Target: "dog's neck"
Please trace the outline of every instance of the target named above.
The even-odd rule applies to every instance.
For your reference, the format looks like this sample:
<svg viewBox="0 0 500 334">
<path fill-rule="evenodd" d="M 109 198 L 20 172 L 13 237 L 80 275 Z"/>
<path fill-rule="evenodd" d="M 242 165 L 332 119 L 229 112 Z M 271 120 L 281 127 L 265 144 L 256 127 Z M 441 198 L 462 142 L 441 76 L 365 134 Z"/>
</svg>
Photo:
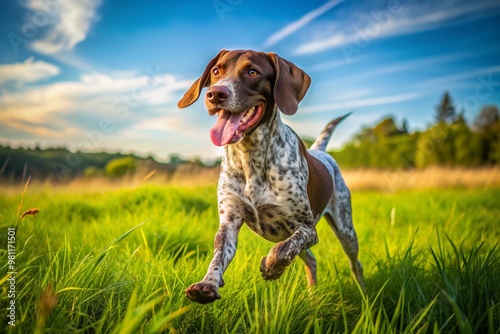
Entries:
<svg viewBox="0 0 500 334">
<path fill-rule="evenodd" d="M 251 133 L 244 136 L 238 143 L 227 145 L 225 148 L 225 159 L 224 163 L 229 164 L 242 172 L 247 180 L 251 177 L 255 177 L 255 175 L 265 175 L 268 163 L 275 162 L 280 157 L 276 154 L 278 147 L 286 146 L 287 142 L 293 135 L 288 127 L 282 121 L 275 105 L 265 112 L 270 112 L 270 116 Z M 270 141 L 269 138 L 275 138 L 275 141 Z"/>
</svg>

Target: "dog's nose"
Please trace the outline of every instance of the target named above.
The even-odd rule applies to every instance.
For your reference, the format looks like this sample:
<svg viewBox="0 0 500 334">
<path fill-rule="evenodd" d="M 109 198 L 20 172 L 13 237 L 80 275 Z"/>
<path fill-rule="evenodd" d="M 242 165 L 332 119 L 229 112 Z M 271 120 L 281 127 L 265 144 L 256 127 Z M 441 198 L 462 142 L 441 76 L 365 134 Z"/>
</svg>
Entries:
<svg viewBox="0 0 500 334">
<path fill-rule="evenodd" d="M 228 97 L 229 95 L 229 91 L 227 87 L 225 86 L 211 86 L 207 91 L 206 96 L 207 100 L 212 103 L 216 104 L 224 102 Z"/>
</svg>

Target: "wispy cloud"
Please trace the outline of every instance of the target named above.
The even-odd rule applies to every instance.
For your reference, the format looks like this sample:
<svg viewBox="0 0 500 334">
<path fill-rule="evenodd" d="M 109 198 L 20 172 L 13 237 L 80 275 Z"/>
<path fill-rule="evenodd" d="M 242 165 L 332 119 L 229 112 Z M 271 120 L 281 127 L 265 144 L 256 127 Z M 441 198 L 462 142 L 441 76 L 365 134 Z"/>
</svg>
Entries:
<svg viewBox="0 0 500 334">
<path fill-rule="evenodd" d="M 208 128 L 212 126 L 216 121 L 216 117 L 211 117 L 206 113 L 202 116 L 196 113 L 180 111 L 178 112 L 173 112 L 157 117 L 143 119 L 127 128 L 126 133 L 138 135 L 151 133 L 153 131 L 159 131 L 165 133 L 173 133 L 181 135 L 180 138 L 197 138 L 200 142 L 207 139 L 208 135 Z M 203 123 L 196 120 L 200 118 L 203 118 Z"/>
<path fill-rule="evenodd" d="M 114 138 L 126 138 L 127 143 L 127 147 L 133 148 L 140 152 L 145 149 L 136 144 L 144 140 L 148 147 L 154 146 L 158 146 L 157 152 L 165 152 L 165 142 L 170 147 L 175 147 L 174 153 L 184 156 L 197 156 L 212 159 L 223 154 L 223 148 L 213 145 L 209 139 L 209 129 L 216 123 L 216 117 L 208 115 L 205 111 L 196 112 L 192 107 L 191 110 L 174 111 L 166 113 L 158 117 L 154 117 L 146 119 L 143 118 L 119 132 L 110 140 L 117 140 Z"/>
<path fill-rule="evenodd" d="M 378 112 L 355 112 L 349 116 L 335 132 L 327 147 L 328 150 L 333 149 L 339 149 L 352 138 L 353 134 L 363 126 L 370 124 L 370 125 L 381 119 L 382 115 Z M 341 113 L 333 113 L 328 116 L 322 116 L 321 119 L 313 119 L 310 114 L 300 115 L 302 109 L 293 117 L 288 117 L 284 118 L 284 123 L 290 126 L 298 134 L 303 137 L 316 138 L 321 132 L 330 120 L 341 115 Z"/>
<path fill-rule="evenodd" d="M 359 89 L 351 89 L 346 91 L 342 91 L 336 92 L 336 98 L 338 101 L 342 101 L 358 99 L 362 97 L 365 97 L 369 95 L 373 95 L 375 91 L 373 88 L 361 88 Z"/>
<path fill-rule="evenodd" d="M 471 21 L 498 13 L 500 6 L 500 1 L 487 1 L 467 2 L 460 0 L 457 1 L 440 1 L 436 2 L 412 3 L 405 2 L 401 4 L 398 10 L 391 13 L 385 8 L 377 8 L 372 10 L 360 9 L 360 12 L 352 13 L 350 19 L 343 22 L 335 22 L 335 27 L 342 27 L 342 30 L 301 45 L 296 49 L 295 54 L 311 54 L 346 45 L 356 45 L 360 43 L 388 37 L 404 35 L 436 29 L 442 27 Z M 329 30 L 323 25 L 319 25 L 317 29 Z"/>
<path fill-rule="evenodd" d="M 300 109 L 302 113 L 311 113 L 327 111 L 332 111 L 341 110 L 348 111 L 354 108 L 366 107 L 370 107 L 389 104 L 411 100 L 421 97 L 421 93 L 405 93 L 403 94 L 394 95 L 375 97 L 371 98 L 346 100 L 325 104 L 306 106 Z"/>
<path fill-rule="evenodd" d="M 0 122 L 5 126 L 14 128 L 29 133 L 36 133 L 42 136 L 63 136 L 61 130 L 67 127 L 80 126 L 77 120 L 82 117 L 88 118 L 92 116 L 102 118 L 116 118 L 131 114 L 134 109 L 143 106 L 160 106 L 172 102 L 178 91 L 188 88 L 192 81 L 181 80 L 171 74 L 161 74 L 153 77 L 145 75 L 117 78 L 98 73 L 82 75 L 80 81 L 72 81 L 60 82 L 34 87 L 27 87 L 15 93 L 6 93 L 0 96 L 0 103 L 3 107 L 0 111 Z M 42 131 L 43 127 L 47 131 Z"/>
<path fill-rule="evenodd" d="M 308 71 L 323 71 L 329 69 L 341 67 L 351 65 L 355 63 L 357 63 L 366 59 L 363 55 L 354 58 L 349 61 L 348 62 L 345 58 L 337 59 L 316 64 L 312 65 L 307 68 Z"/>
<path fill-rule="evenodd" d="M 411 72 L 413 73 L 434 68 L 443 64 L 449 64 L 453 62 L 460 61 L 465 59 L 472 58 L 488 53 L 488 51 L 474 51 L 462 51 L 439 55 L 432 56 L 397 62 L 382 66 L 374 66 L 373 69 L 351 75 L 347 78 L 342 78 L 342 82 L 362 81 L 367 79 L 378 78 L 376 77 L 382 78 L 388 74 L 395 73 L 400 74 L 406 72 Z M 362 55 L 353 59 L 352 63 L 356 62 Z"/>
<path fill-rule="evenodd" d="M 330 0 L 321 6 L 309 12 L 304 15 L 299 19 L 289 24 L 280 30 L 270 36 L 266 41 L 263 47 L 266 48 L 274 45 L 286 37 L 300 29 L 306 25 L 313 20 L 326 12 L 344 1 L 345 0 Z"/>
<path fill-rule="evenodd" d="M 85 60 L 77 54 L 72 50 L 64 50 L 49 56 L 54 60 L 79 70 L 83 72 L 91 72 L 95 71 L 94 66 Z"/>
<path fill-rule="evenodd" d="M 483 67 L 472 70 L 449 75 L 439 77 L 419 82 L 418 81 L 418 86 L 423 87 L 421 88 L 428 87 L 444 86 L 447 87 L 454 87 L 458 84 L 459 85 L 463 85 L 465 80 L 480 77 L 484 75 L 488 76 L 492 76 L 493 74 L 500 73 L 500 65 L 491 66 Z M 496 78 L 492 85 L 498 85 Z M 483 78 L 482 80 L 491 81 L 491 78 L 487 79 Z"/>
<path fill-rule="evenodd" d="M 467 51 L 463 52 L 458 52 L 428 57 L 406 61 L 401 62 L 377 68 L 364 74 L 364 76 L 379 75 L 383 75 L 391 73 L 400 73 L 406 71 L 418 70 L 425 68 L 429 68 L 429 66 L 434 66 L 439 64 L 448 63 L 473 57 L 478 55 L 480 53 L 474 52 Z"/>
<path fill-rule="evenodd" d="M 4 83 L 13 82 L 18 84 L 35 82 L 55 76 L 61 72 L 58 66 L 42 61 L 35 61 L 33 57 L 30 57 L 23 62 L 10 64 L 4 64 L 0 65 L 0 84 Z"/>
<path fill-rule="evenodd" d="M 41 138 L 47 138 L 51 139 L 56 138 L 67 138 L 78 133 L 78 128 L 75 126 L 72 127 L 64 126 L 61 127 L 56 131 L 50 128 L 43 124 L 39 124 L 35 121 L 36 122 L 30 122 L 25 120 L 21 120 L 13 119 L 15 120 L 10 120 L 8 124 L 3 124 L 3 126 L 21 133 L 29 133 L 34 136 Z M 56 121 L 56 125 L 58 120 L 51 119 L 52 122 Z"/>
<path fill-rule="evenodd" d="M 53 1 L 51 4 L 52 8 L 51 15 L 52 13 L 51 22 L 48 26 L 44 35 L 39 39 L 34 40 L 31 46 L 34 50 L 44 54 L 54 54 L 66 50 L 71 50 L 79 43 L 85 40 L 90 29 L 92 23 L 96 18 L 96 9 L 100 4 L 100 0 L 89 0 L 85 1 L 73 0 L 66 0 L 64 1 Z M 44 0 L 29 0 L 26 4 L 27 8 L 34 12 L 44 12 L 48 2 Z"/>
</svg>

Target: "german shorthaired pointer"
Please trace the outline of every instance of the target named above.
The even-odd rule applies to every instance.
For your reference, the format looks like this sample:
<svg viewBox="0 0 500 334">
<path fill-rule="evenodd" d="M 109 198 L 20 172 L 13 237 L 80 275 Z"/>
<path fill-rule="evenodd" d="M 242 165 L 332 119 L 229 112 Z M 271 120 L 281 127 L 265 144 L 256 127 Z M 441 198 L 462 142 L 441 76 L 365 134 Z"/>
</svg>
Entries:
<svg viewBox="0 0 500 334">
<path fill-rule="evenodd" d="M 185 291 L 188 298 L 199 303 L 208 303 L 220 298 L 219 290 L 224 284 L 223 275 L 235 254 L 239 230 L 244 223 L 257 234 L 276 244 L 261 261 L 260 270 L 265 280 L 277 280 L 298 255 L 305 263 L 308 286 L 316 284 L 316 261 L 310 249 L 318 240 L 315 226 L 323 214 L 340 241 L 349 259 L 352 273 L 362 288 L 364 287 L 362 266 L 358 260 L 358 242 L 352 220 L 350 193 L 342 177 L 337 163 L 325 150 L 329 139 L 335 127 L 346 116 L 335 119 L 328 124 L 308 151 L 298 136 L 282 122 L 278 110 L 288 115 L 295 114 L 299 103 L 307 92 L 311 81 L 309 76 L 292 63 L 272 53 L 239 50 L 235 51 L 223 50 L 209 62 L 200 78 L 196 80 L 178 103 L 178 108 L 185 108 L 196 101 L 204 87 L 209 87 L 205 96 L 205 103 L 210 115 L 217 115 L 216 125 L 210 130 L 211 141 L 218 146 L 226 146 L 218 186 L 218 202 L 220 225 L 214 241 L 214 255 L 207 272 L 201 282 L 192 285 Z"/>
</svg>

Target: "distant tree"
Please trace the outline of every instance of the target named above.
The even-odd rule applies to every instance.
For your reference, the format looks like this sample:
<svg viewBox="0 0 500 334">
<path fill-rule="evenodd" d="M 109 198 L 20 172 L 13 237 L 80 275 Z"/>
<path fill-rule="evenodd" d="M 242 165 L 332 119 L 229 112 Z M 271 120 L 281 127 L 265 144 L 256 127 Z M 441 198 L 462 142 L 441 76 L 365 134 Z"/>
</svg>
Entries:
<svg viewBox="0 0 500 334">
<path fill-rule="evenodd" d="M 102 175 L 103 174 L 102 170 L 97 167 L 93 166 L 88 166 L 90 167 L 85 168 L 83 172 L 83 176 L 86 178 L 90 178 Z"/>
<path fill-rule="evenodd" d="M 376 137 L 373 131 L 373 128 L 363 126 L 360 132 L 357 133 L 354 138 L 354 142 L 360 144 L 358 143 L 367 142 L 372 142 L 376 140 Z"/>
<path fill-rule="evenodd" d="M 137 167 L 137 162 L 135 158 L 131 156 L 125 156 L 127 157 L 117 158 L 109 161 L 106 166 L 105 169 L 106 174 L 113 177 L 120 177 L 125 175 L 126 173 L 135 171 Z"/>
<path fill-rule="evenodd" d="M 156 162 L 156 160 L 152 154 L 149 154 L 145 160 L 150 161 Z"/>
<path fill-rule="evenodd" d="M 493 105 L 489 105 L 483 107 L 478 115 L 474 121 L 473 125 L 475 130 L 482 132 L 488 128 L 488 126 L 492 125 L 500 120 L 500 114 L 497 106 Z"/>
<path fill-rule="evenodd" d="M 489 148 L 488 155 L 486 162 L 490 164 L 499 164 L 500 162 L 500 121 L 497 122 L 491 126 L 492 134 L 491 143 Z"/>
<path fill-rule="evenodd" d="M 431 166 L 455 166 L 472 167 L 481 165 L 482 161 L 482 152 L 481 139 L 480 135 L 471 131 L 463 118 L 458 118 L 453 124 L 439 123 L 423 132 L 417 143 L 417 148 L 415 156 L 415 160 L 417 168 L 423 168 Z"/>
<path fill-rule="evenodd" d="M 465 110 L 462 109 L 456 116 L 453 121 L 453 124 L 467 124 L 465 117 Z"/>
<path fill-rule="evenodd" d="M 481 137 L 482 149 L 483 156 L 482 157 L 482 162 L 489 164 L 494 164 L 500 162 L 500 117 L 498 107 L 493 105 L 489 105 L 482 108 L 481 112 L 479 113 L 474 122 L 473 129 L 479 133 Z"/>
<path fill-rule="evenodd" d="M 395 123 L 394 119 L 391 117 L 386 117 L 378 123 L 373 127 L 363 127 L 360 132 L 355 135 L 354 141 L 359 144 L 365 142 L 375 142 L 380 140 L 384 138 L 400 134 L 405 133 L 403 130 L 398 128 Z"/>
<path fill-rule="evenodd" d="M 409 130 L 409 124 L 407 119 L 405 117 L 402 122 L 402 125 L 401 132 L 405 134 L 409 134 L 410 133 Z"/>
<path fill-rule="evenodd" d="M 452 165 L 454 153 L 454 141 L 453 134 L 450 130 L 450 126 L 442 122 L 440 122 L 422 133 L 417 143 L 415 158 L 415 163 L 418 168 L 423 168 L 431 166 L 446 165 Z"/>
<path fill-rule="evenodd" d="M 380 137 L 386 137 L 398 134 L 401 132 L 396 125 L 394 119 L 391 117 L 387 117 L 380 122 L 373 128 L 373 132 L 375 136 Z"/>
<path fill-rule="evenodd" d="M 453 133 L 454 143 L 454 154 L 452 163 L 456 166 L 470 167 L 479 166 L 482 162 L 482 146 L 480 134 L 471 131 L 467 125 L 463 117 L 459 115 L 459 119 L 450 127 Z"/>
<path fill-rule="evenodd" d="M 177 166 L 187 162 L 178 155 L 176 154 L 171 154 L 169 157 L 169 164 L 175 166 Z"/>
<path fill-rule="evenodd" d="M 192 163 L 200 167 L 205 167 L 205 163 L 204 162 L 201 158 L 202 157 L 197 156 L 195 157 L 191 160 L 191 164 Z"/>
<path fill-rule="evenodd" d="M 452 99 L 448 91 L 445 91 L 445 92 L 442 97 L 440 102 L 436 108 L 436 119 L 438 123 L 450 123 L 454 121 L 456 117 L 455 112 L 455 107 L 453 103 Z"/>
</svg>

